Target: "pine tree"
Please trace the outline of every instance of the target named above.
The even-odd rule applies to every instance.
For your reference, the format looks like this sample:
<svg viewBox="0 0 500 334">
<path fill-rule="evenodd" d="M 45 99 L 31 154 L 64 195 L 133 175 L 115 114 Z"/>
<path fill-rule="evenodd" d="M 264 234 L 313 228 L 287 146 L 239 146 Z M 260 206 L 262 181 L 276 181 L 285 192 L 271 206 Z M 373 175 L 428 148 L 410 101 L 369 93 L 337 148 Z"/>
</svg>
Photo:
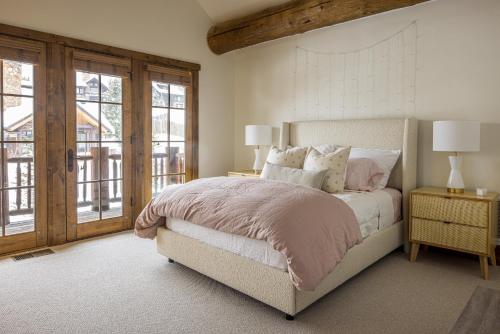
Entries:
<svg viewBox="0 0 500 334">
<path fill-rule="evenodd" d="M 115 139 L 121 139 L 122 114 L 121 105 L 103 104 L 102 107 L 102 111 L 105 116 L 114 128 L 114 133 L 118 138 Z M 107 98 L 107 101 L 116 102 L 121 102 L 122 96 L 122 83 L 121 79 L 115 79 L 111 80 L 109 85 L 108 90 L 105 94 Z"/>
</svg>

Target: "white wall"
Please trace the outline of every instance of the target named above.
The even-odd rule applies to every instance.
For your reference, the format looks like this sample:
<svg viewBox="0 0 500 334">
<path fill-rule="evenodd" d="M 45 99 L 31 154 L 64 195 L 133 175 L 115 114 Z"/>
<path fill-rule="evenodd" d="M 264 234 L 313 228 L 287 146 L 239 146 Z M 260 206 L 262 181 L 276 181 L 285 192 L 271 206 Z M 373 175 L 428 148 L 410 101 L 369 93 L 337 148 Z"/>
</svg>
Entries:
<svg viewBox="0 0 500 334">
<path fill-rule="evenodd" d="M 0 0 L 0 22 L 37 30 L 162 56 L 189 61 L 201 64 L 199 105 L 200 105 L 199 137 L 200 141 L 199 154 L 200 176 L 224 175 L 233 165 L 234 110 L 233 75 L 233 66 L 232 55 L 216 56 L 207 48 L 206 34 L 212 23 L 208 16 L 195 0 L 119 0 L 113 1 L 91 0 L 80 1 L 76 0 Z"/>
<path fill-rule="evenodd" d="M 500 192 L 500 42 L 500 0 L 436 0 L 431 2 L 354 21 L 259 45 L 236 52 L 235 87 L 235 168 L 250 168 L 253 160 L 252 150 L 244 145 L 244 124 L 270 124 L 278 128 L 280 122 L 304 118 L 295 109 L 297 99 L 295 85 L 296 47 L 325 52 L 341 52 L 364 48 L 393 34 L 413 21 L 417 20 L 417 50 L 415 108 L 397 113 L 393 109 L 374 115 L 378 117 L 411 116 L 420 120 L 419 141 L 418 184 L 423 185 L 445 186 L 449 168 L 446 153 L 432 152 L 432 120 L 445 119 L 478 120 L 482 122 L 481 152 L 466 154 L 464 160 L 464 177 L 467 187 L 483 186 Z M 367 112 L 345 110 L 343 118 L 367 118 L 375 116 Z"/>
</svg>

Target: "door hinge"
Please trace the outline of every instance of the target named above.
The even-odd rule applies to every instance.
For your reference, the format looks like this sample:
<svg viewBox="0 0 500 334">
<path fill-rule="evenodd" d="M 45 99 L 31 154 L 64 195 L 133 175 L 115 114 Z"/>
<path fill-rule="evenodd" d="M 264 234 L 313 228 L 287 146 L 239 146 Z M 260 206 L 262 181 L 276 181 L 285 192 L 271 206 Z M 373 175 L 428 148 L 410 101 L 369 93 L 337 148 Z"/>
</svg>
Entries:
<svg viewBox="0 0 500 334">
<path fill-rule="evenodd" d="M 134 206 L 134 199 L 132 196 L 130 199 L 130 206 Z"/>
<path fill-rule="evenodd" d="M 134 144 L 135 140 L 135 135 L 131 135 L 130 138 L 130 144 Z"/>
</svg>

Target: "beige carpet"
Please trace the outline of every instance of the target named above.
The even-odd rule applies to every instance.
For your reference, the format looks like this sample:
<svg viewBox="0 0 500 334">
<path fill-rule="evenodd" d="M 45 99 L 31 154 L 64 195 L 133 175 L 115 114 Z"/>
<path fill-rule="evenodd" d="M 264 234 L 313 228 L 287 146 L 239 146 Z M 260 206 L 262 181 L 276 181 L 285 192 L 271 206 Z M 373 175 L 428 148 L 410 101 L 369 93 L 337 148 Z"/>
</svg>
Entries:
<svg viewBox="0 0 500 334">
<path fill-rule="evenodd" d="M 0 333 L 224 333 L 446 333 L 452 328 L 477 286 L 500 289 L 500 270 L 491 268 L 491 281 L 481 281 L 478 262 L 471 259 L 430 252 L 420 257 L 418 263 L 409 263 L 404 253 L 396 252 L 383 259 L 299 314 L 294 322 L 284 321 L 282 313 L 190 270 L 178 264 L 169 264 L 165 258 L 156 254 L 154 241 L 138 239 L 130 233 L 123 233 L 113 236 L 91 240 L 56 249 L 53 255 L 16 262 L 9 259 L 0 260 Z"/>
</svg>

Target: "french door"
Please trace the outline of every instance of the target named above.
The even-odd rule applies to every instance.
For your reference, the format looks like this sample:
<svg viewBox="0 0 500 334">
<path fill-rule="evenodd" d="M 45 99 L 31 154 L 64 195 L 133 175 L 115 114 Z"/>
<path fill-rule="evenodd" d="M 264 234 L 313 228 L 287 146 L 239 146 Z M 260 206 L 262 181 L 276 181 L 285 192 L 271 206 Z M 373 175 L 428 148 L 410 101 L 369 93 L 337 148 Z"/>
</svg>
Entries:
<svg viewBox="0 0 500 334">
<path fill-rule="evenodd" d="M 0 181 L 0 254 L 43 246 L 47 244 L 46 194 L 46 136 L 45 83 L 45 44 L 0 35 Z"/>
<path fill-rule="evenodd" d="M 67 180 L 66 184 L 67 218 L 67 240 L 73 240 L 126 229 L 132 226 L 131 208 L 132 204 L 131 193 L 131 126 L 130 63 L 129 59 L 100 55 L 67 48 L 66 53 L 66 124 Z"/>
</svg>

